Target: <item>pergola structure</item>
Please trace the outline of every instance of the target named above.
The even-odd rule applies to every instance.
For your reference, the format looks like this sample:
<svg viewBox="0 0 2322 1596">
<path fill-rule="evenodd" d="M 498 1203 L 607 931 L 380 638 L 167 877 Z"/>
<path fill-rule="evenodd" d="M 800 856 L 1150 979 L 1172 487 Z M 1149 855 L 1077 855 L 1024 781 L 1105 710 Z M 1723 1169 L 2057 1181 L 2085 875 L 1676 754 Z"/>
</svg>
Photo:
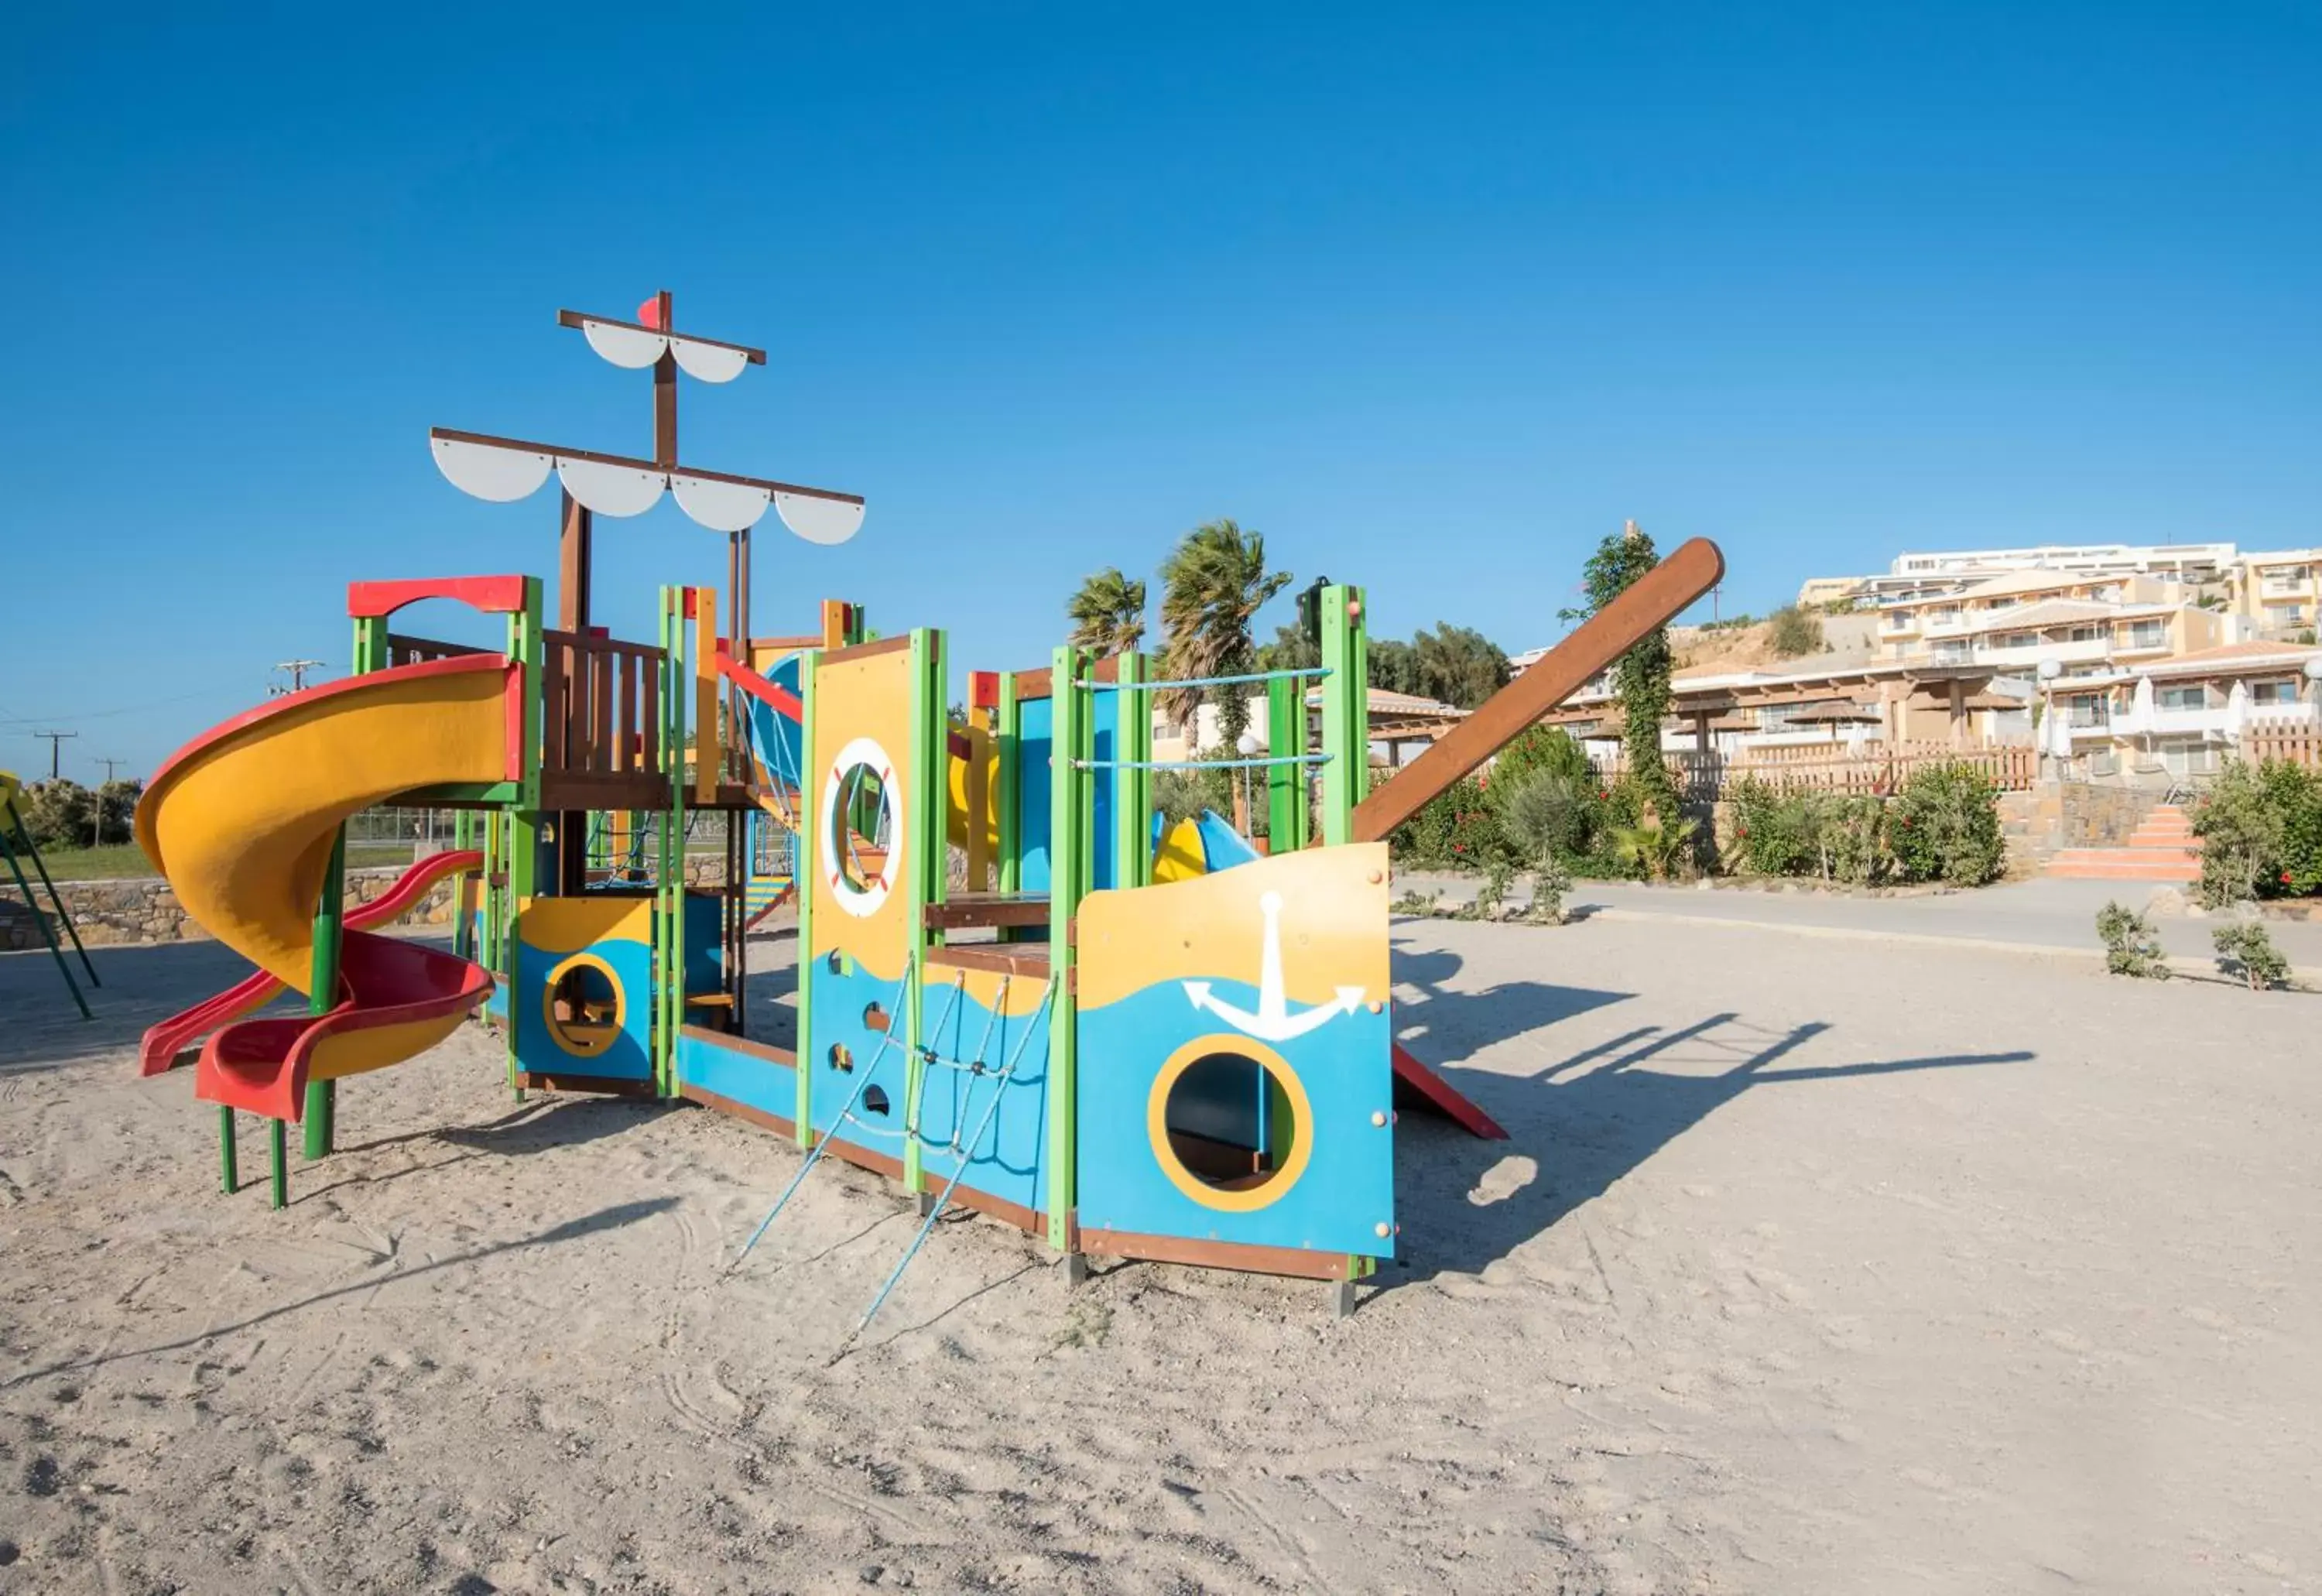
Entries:
<svg viewBox="0 0 2322 1596">
<path fill-rule="evenodd" d="M 2030 701 L 1995 689 L 2000 668 L 1991 665 L 1897 662 L 1853 665 L 1779 675 L 1738 672 L 1678 678 L 1672 684 L 1672 714 L 1678 725 L 1692 728 L 1697 750 L 1710 751 L 1713 732 L 1755 729 L 1754 711 L 1774 706 L 1815 705 L 1830 716 L 1844 704 L 1858 707 L 1867 725 L 1874 718 L 1888 743 L 1944 742 L 1961 749 L 1971 745 L 1972 715 L 1978 711 L 2021 709 Z M 1584 691 L 1542 718 L 1543 724 L 1560 725 L 1582 736 L 1618 711 L 1615 698 L 1605 691 Z"/>
</svg>

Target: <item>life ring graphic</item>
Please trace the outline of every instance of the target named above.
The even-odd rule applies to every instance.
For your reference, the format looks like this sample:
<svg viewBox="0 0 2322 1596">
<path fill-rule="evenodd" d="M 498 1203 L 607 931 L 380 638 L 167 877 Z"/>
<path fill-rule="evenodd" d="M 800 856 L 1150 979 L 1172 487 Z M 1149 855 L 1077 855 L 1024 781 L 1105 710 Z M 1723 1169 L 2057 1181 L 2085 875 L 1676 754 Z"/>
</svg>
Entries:
<svg viewBox="0 0 2322 1596">
<path fill-rule="evenodd" d="M 855 737 L 842 747 L 830 768 L 821 798 L 817 841 L 827 854 L 818 863 L 838 908 L 853 917 L 868 918 L 883 907 L 900 873 L 908 834 L 903 791 L 896 780 L 894 763 L 875 737 Z M 861 768 L 878 781 L 886 823 L 886 836 L 874 859 L 856 852 L 849 816 L 842 816 L 841 807 L 855 771 Z M 861 886 L 846 868 L 850 856 L 860 872 Z"/>
</svg>

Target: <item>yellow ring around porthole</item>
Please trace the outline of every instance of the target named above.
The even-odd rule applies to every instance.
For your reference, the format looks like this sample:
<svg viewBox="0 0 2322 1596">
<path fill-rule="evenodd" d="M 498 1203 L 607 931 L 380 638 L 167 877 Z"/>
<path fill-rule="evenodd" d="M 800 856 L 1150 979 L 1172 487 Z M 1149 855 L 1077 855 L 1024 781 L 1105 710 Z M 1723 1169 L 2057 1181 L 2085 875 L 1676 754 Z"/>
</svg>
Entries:
<svg viewBox="0 0 2322 1596">
<path fill-rule="evenodd" d="M 1154 1154 L 1164 1174 L 1181 1193 L 1200 1206 L 1223 1212 L 1253 1212 L 1273 1205 L 1297 1184 L 1312 1152 L 1312 1116 L 1303 1081 L 1277 1052 L 1239 1035 L 1214 1034 L 1190 1041 L 1175 1051 L 1159 1069 L 1148 1097 L 1148 1136 Z M 1293 1126 L 1290 1153 L 1273 1177 L 1256 1188 L 1240 1191 L 1223 1190 L 1207 1184 L 1184 1165 L 1168 1142 L 1166 1105 L 1177 1080 L 1201 1058 L 1220 1053 L 1239 1055 L 1259 1065 L 1279 1083 L 1291 1107 Z"/>
<path fill-rule="evenodd" d="M 562 1051 L 577 1058 L 594 1058 L 609 1049 L 621 1033 L 626 1018 L 626 994 L 623 982 L 606 959 L 586 952 L 571 954 L 553 967 L 544 985 L 542 1017 L 548 1033 Z M 601 974 L 611 989 L 613 1010 L 609 1024 L 576 1035 L 555 1017 L 554 1007 L 557 990 L 566 977 L 578 969 L 590 969 Z"/>
</svg>

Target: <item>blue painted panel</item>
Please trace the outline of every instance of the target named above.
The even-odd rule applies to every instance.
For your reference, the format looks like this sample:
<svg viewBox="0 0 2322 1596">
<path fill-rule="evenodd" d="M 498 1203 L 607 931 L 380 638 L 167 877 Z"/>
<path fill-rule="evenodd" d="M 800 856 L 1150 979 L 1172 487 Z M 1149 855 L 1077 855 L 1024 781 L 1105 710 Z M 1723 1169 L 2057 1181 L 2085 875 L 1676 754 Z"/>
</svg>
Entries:
<svg viewBox="0 0 2322 1596">
<path fill-rule="evenodd" d="M 1113 773 L 1101 769 L 1094 772 L 1093 862 L 1095 889 L 1103 889 L 1117 887 L 1116 840 L 1111 821 Z M 1092 694 L 1094 761 L 1100 764 L 1119 758 L 1121 745 L 1119 731 L 1123 693 L 1109 691 Z"/>
<path fill-rule="evenodd" d="M 683 895 L 685 992 L 689 997 L 720 990 L 722 958 L 720 944 L 720 899 L 715 895 L 690 889 Z"/>
<path fill-rule="evenodd" d="M 1047 892 L 1050 887 L 1049 853 L 1051 797 L 1049 757 L 1053 723 L 1053 702 L 1047 698 L 1021 702 L 1013 790 L 1017 799 L 1020 860 L 1019 890 L 1028 893 Z"/>
<path fill-rule="evenodd" d="M 620 999 L 619 1032 L 602 1052 L 584 1053 L 566 1047 L 544 1019 L 544 999 L 552 973 L 571 955 L 547 952 L 518 943 L 515 1001 L 522 1005 L 517 1028 L 517 1062 L 521 1068 L 535 1072 L 637 1080 L 652 1078 L 647 1039 L 651 1020 L 650 949 L 642 943 L 626 940 L 607 940 L 591 944 L 585 952 L 610 968 L 611 982 L 593 971 L 580 983 L 584 995 L 593 999 Z"/>
<path fill-rule="evenodd" d="M 725 1044 L 720 1041 L 681 1030 L 677 1043 L 677 1068 L 680 1081 L 790 1122 L 796 1113 L 795 1071 L 790 1066 Z"/>
<path fill-rule="evenodd" d="M 919 1123 L 923 1161 L 931 1190 L 966 1161 L 965 1186 L 1035 1211 L 1045 1208 L 1043 1147 L 1044 1105 L 1047 1083 L 1048 1022 L 1045 1010 L 994 1020 L 989 1009 L 964 992 L 955 1003 L 950 981 L 939 967 L 934 970 L 923 1000 L 929 1046 L 945 1058 L 965 1062 L 980 1056 L 995 1074 L 1021 1046 L 1012 1076 L 1004 1089 L 992 1078 L 931 1064 L 926 1070 Z M 997 1092 L 1000 1100 L 989 1125 L 975 1134 Z"/>
<path fill-rule="evenodd" d="M 1230 1212 L 1198 1201 L 1172 1181 L 1154 1147 L 1148 1122 L 1150 1099 L 1163 1066 L 1184 1044 L 1202 1039 L 1214 1051 L 1251 1056 L 1250 1043 L 1192 1006 L 1181 982 L 1165 982 L 1081 1016 L 1078 1081 L 1079 1214 L 1083 1227 L 1381 1256 L 1393 1255 L 1394 1239 L 1378 1236 L 1376 1226 L 1394 1223 L 1391 1032 L 1388 1016 L 1361 1008 L 1334 1017 L 1303 1036 L 1267 1044 L 1303 1084 L 1308 1101 L 1309 1150 L 1303 1170 L 1260 1188 L 1274 1194 L 1263 1208 Z M 1265 1132 L 1248 1134 L 1261 1117 L 1258 1099 L 1239 1108 L 1216 1081 L 1188 1079 L 1173 1117 L 1180 1128 L 1249 1146 L 1263 1139 L 1286 1151 L 1281 1094 L 1267 1094 Z M 1212 980 L 1215 996 L 1254 1014 L 1258 993 L 1245 982 Z"/>
<path fill-rule="evenodd" d="M 818 1135 L 839 1134 L 843 1139 L 900 1161 L 903 1155 L 902 1130 L 906 1106 L 907 1062 L 900 981 L 877 978 L 849 961 L 844 970 L 832 971 L 828 955 L 813 960 L 807 970 L 807 1001 L 811 1003 L 814 1057 L 800 1059 L 800 1067 L 809 1071 L 811 1124 Z M 839 1112 L 860 1086 L 864 1090 L 855 1114 L 856 1124 L 836 1130 Z M 866 1010 L 874 1003 L 891 1020 L 891 1032 L 883 1034 L 865 1024 Z M 869 1106 L 873 1087 L 883 1095 L 887 1110 L 882 1114 Z M 833 1047 L 844 1047 L 852 1067 L 841 1068 L 833 1059 Z"/>
<path fill-rule="evenodd" d="M 1038 893 L 1050 890 L 1049 845 L 1053 778 L 1049 762 L 1053 724 L 1053 699 L 1035 699 L 1020 704 L 1015 789 L 1019 805 L 1019 835 L 1022 856 L 1019 890 Z M 1097 886 L 1102 889 L 1116 885 L 1115 839 L 1111 821 L 1112 808 L 1109 772 L 1098 771 L 1095 791 L 1094 866 Z M 1099 762 L 1114 759 L 1122 743 L 1118 734 L 1123 694 L 1114 692 L 1094 693 L 1094 757 Z"/>
</svg>

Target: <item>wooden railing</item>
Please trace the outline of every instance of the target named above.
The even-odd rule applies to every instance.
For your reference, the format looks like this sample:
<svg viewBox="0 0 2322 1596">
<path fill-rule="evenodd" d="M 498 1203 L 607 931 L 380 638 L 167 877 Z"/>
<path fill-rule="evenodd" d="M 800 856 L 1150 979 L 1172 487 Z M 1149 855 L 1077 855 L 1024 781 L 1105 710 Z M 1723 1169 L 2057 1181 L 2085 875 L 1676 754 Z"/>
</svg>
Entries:
<svg viewBox="0 0 2322 1596">
<path fill-rule="evenodd" d="M 1756 748 L 1739 754 L 1687 752 L 1665 755 L 1672 780 L 1689 801 L 1714 802 L 1725 797 L 1732 784 L 1749 777 L 1777 786 L 1848 795 L 1889 795 L 1920 770 L 1943 764 L 1963 763 L 1980 771 L 2003 791 L 2029 790 L 2038 779 L 2038 750 L 2028 744 L 2005 744 L 1963 750 L 1938 743 L 1906 743 L 1833 752 L 1827 745 L 1795 745 Z M 1623 773 L 1626 761 L 1617 756 L 1597 767 L 1608 779 Z"/>
<path fill-rule="evenodd" d="M 663 652 L 656 647 L 554 630 L 544 630 L 544 677 L 541 762 L 544 781 L 605 799 L 603 807 L 634 806 L 658 807 L 666 781 L 663 772 L 659 698 Z M 560 807 L 544 795 L 548 807 Z"/>
</svg>

